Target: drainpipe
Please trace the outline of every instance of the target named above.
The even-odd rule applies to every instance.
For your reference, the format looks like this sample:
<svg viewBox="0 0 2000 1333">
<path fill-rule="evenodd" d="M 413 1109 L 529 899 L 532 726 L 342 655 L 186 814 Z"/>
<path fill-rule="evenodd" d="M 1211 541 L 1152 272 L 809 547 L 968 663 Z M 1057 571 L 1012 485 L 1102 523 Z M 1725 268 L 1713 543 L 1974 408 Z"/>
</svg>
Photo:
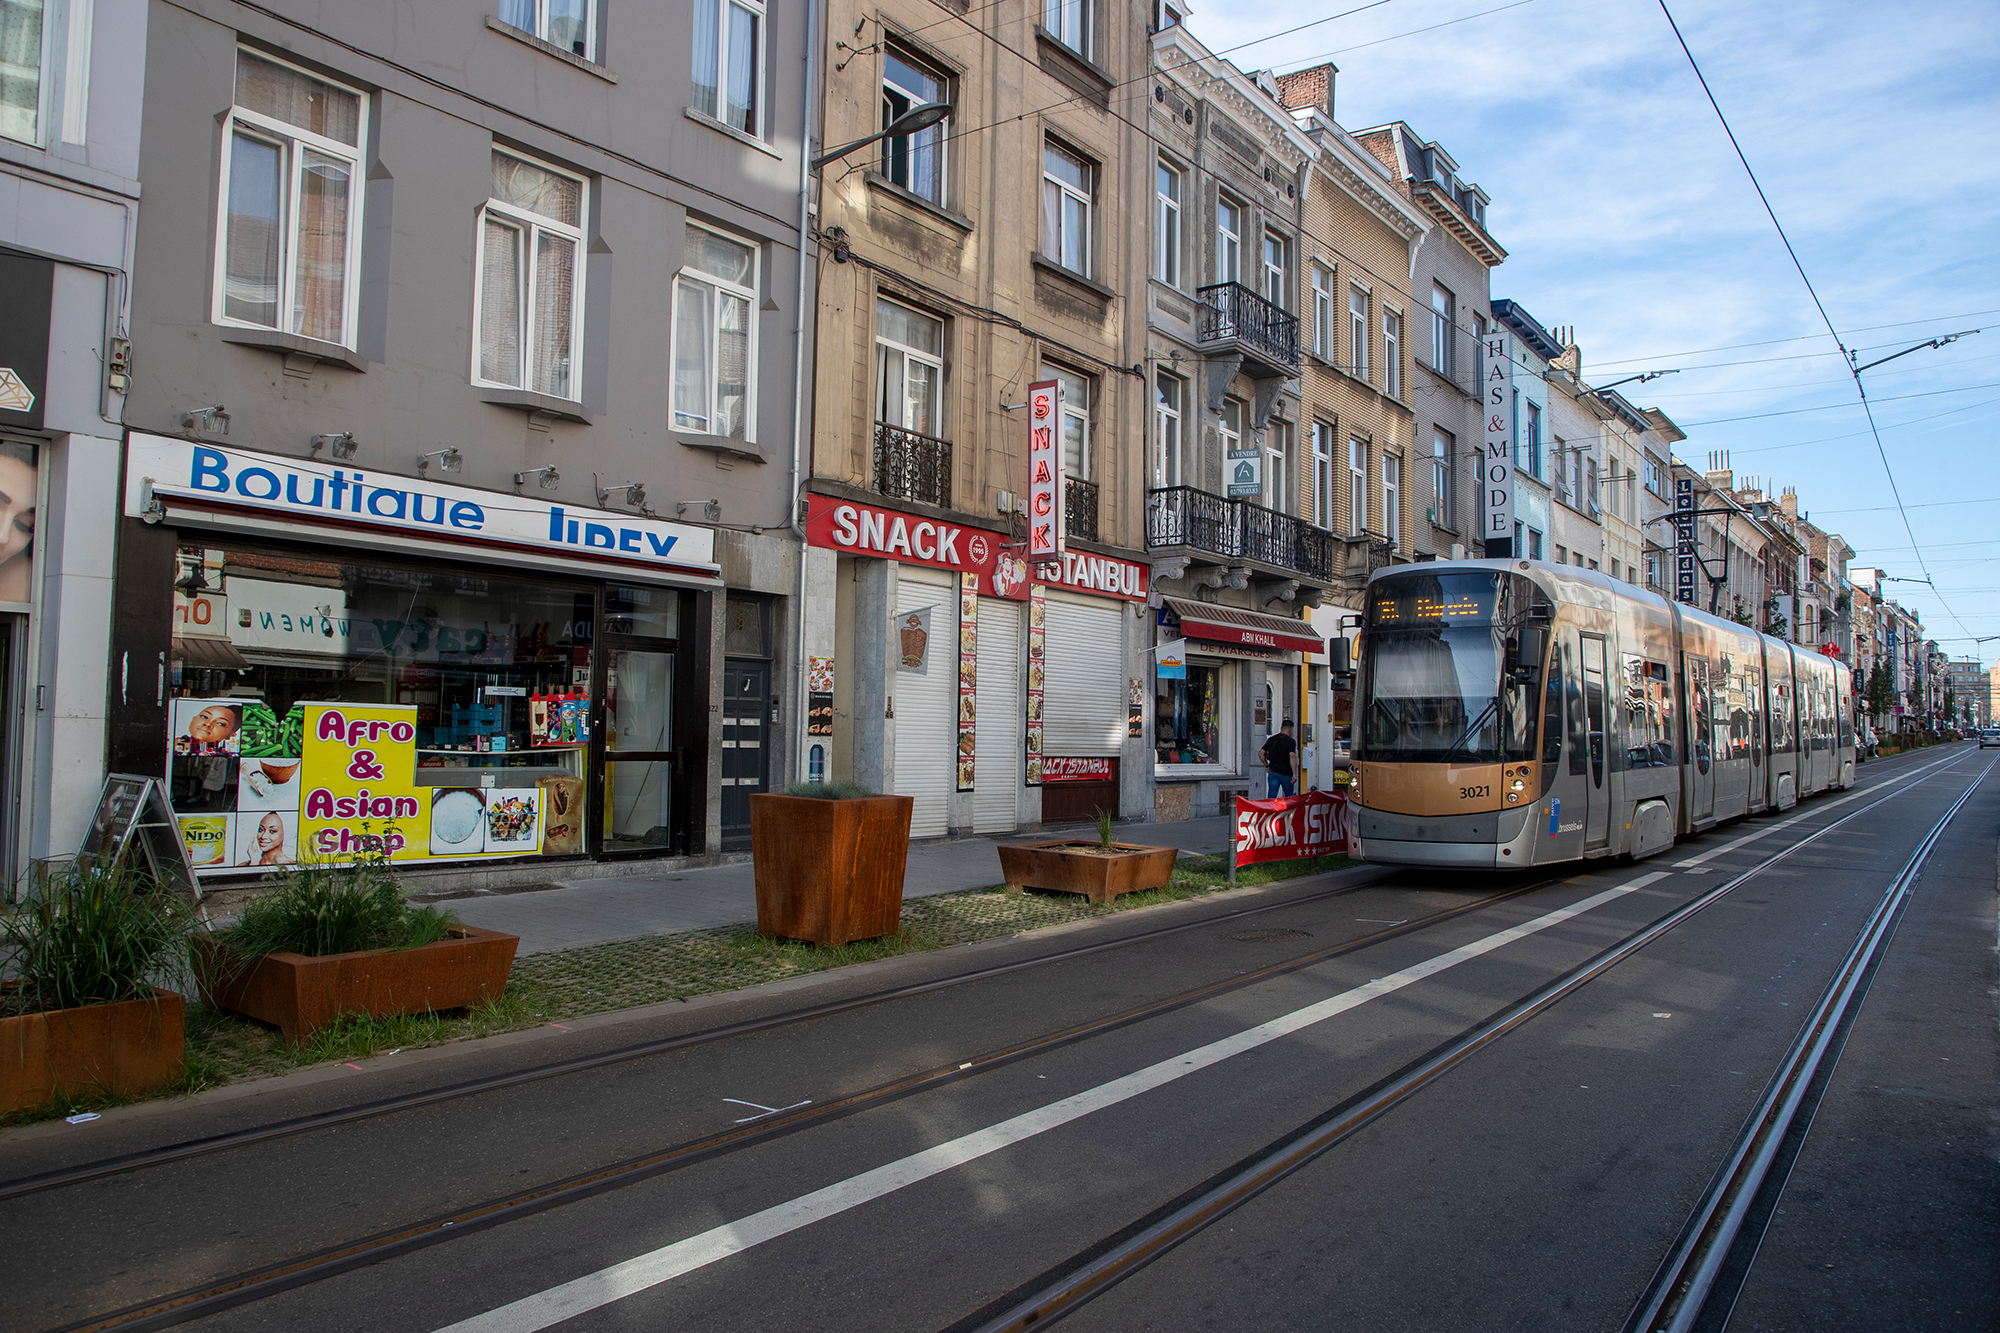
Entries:
<svg viewBox="0 0 2000 1333">
<path fill-rule="evenodd" d="M 811 128 L 816 60 L 816 18 L 823 0 L 808 0 L 805 42 L 805 76 L 802 104 L 797 241 L 798 279 L 796 293 L 794 402 L 792 424 L 792 454 L 788 516 L 791 529 L 799 541 L 800 572 L 796 598 L 794 684 L 793 781 L 804 780 L 807 773 L 805 724 L 807 667 L 805 642 L 808 538 L 798 516 L 803 485 L 806 377 L 805 341 L 808 319 L 806 301 L 813 148 Z"/>
</svg>

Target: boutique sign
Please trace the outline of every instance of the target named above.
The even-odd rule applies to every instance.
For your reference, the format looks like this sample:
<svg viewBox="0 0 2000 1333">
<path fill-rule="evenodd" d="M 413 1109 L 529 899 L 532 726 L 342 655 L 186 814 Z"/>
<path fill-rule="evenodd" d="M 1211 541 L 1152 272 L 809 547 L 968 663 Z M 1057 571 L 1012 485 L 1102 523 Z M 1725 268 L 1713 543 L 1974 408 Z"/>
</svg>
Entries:
<svg viewBox="0 0 2000 1333">
<path fill-rule="evenodd" d="M 491 547 L 652 569 L 714 574 L 711 530 L 594 508 L 579 508 L 356 468 L 135 433 L 130 440 L 125 501 L 127 515 L 139 517 L 187 508 L 456 545 Z"/>
</svg>

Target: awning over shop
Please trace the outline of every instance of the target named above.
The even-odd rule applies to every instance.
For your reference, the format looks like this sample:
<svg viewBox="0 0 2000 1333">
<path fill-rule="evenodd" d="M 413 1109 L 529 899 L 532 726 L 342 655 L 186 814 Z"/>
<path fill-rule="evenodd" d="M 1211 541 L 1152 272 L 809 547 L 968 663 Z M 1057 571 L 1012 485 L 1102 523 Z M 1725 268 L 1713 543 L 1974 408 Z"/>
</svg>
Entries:
<svg viewBox="0 0 2000 1333">
<path fill-rule="evenodd" d="M 213 669 L 241 669 L 251 665 L 231 641 L 223 638 L 199 636 L 176 636 L 171 639 L 172 656 L 190 667 Z"/>
<path fill-rule="evenodd" d="M 1309 622 L 1247 610 L 1176 598 L 1163 598 L 1162 603 L 1180 620 L 1183 634 L 1192 639 L 1271 650 L 1325 652 L 1324 641 Z"/>
</svg>

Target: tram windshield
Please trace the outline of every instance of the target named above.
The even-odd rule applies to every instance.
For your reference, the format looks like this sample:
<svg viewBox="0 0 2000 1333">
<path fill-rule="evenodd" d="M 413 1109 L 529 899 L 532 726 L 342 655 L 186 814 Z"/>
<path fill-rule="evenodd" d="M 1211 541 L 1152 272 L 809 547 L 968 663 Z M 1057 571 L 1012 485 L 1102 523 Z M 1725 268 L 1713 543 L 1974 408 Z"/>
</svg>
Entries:
<svg viewBox="0 0 2000 1333">
<path fill-rule="evenodd" d="M 1536 623 L 1547 625 L 1547 601 L 1529 580 L 1507 573 L 1457 572 L 1400 575 L 1375 582 L 1368 592 L 1367 628 L 1362 643 L 1363 723 L 1359 729 L 1357 757 L 1378 761 L 1481 763 L 1535 759 L 1536 702 L 1540 696 L 1540 662 L 1525 670 L 1514 670 L 1520 628 L 1534 604 L 1541 610 Z"/>
</svg>

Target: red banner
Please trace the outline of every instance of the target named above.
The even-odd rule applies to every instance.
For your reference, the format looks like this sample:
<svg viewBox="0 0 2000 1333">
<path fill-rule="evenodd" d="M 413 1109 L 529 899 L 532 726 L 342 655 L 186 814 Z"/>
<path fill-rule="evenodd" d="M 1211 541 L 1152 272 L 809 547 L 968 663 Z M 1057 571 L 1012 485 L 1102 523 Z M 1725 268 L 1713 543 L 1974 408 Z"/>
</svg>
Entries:
<svg viewBox="0 0 2000 1333">
<path fill-rule="evenodd" d="M 1253 800 L 1239 796 L 1236 802 L 1235 845 L 1238 864 L 1354 853 L 1353 835 L 1348 816 L 1348 802 L 1345 794 L 1326 791 L 1311 791 L 1300 795 L 1272 800 Z"/>
<path fill-rule="evenodd" d="M 1108 781 L 1114 777 L 1114 762 L 1111 758 L 1044 757 L 1042 772 L 1044 782 Z"/>
</svg>

